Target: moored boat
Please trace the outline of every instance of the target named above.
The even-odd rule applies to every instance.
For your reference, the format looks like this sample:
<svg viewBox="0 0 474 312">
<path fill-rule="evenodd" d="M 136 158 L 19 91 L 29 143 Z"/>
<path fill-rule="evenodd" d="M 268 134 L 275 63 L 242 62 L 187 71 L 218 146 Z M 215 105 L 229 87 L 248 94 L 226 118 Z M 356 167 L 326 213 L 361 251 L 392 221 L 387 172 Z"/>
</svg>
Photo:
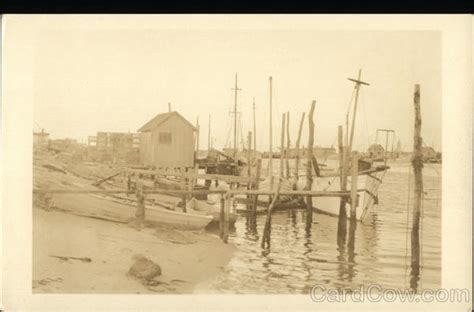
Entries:
<svg viewBox="0 0 474 312">
<path fill-rule="evenodd" d="M 384 175 L 389 167 L 385 166 L 378 166 L 373 169 L 360 172 L 357 178 L 358 198 L 358 205 L 356 209 L 356 220 L 363 221 L 369 213 L 378 203 L 378 190 Z M 333 216 L 339 216 L 341 197 L 313 197 L 313 209 L 317 212 L 327 214 Z M 312 191 L 340 191 L 340 177 L 337 175 L 333 175 L 313 178 Z M 350 218 L 350 208 L 351 204 L 349 199 L 345 205 L 347 218 Z M 347 189 L 351 190 L 351 178 L 350 175 L 347 179 Z M 303 189 L 304 185 L 303 181 L 298 182 L 298 189 Z"/>
<path fill-rule="evenodd" d="M 118 222 L 126 223 L 135 218 L 136 204 L 128 203 L 120 199 L 95 195 L 75 194 L 55 194 L 53 200 L 56 207 L 62 210 L 76 214 L 81 215 Z M 152 224 L 163 224 L 182 229 L 193 230 L 199 230 L 204 228 L 213 220 L 212 216 L 205 215 L 201 214 L 187 213 L 170 210 L 161 207 L 146 205 L 145 216 L 147 223 Z"/>
</svg>

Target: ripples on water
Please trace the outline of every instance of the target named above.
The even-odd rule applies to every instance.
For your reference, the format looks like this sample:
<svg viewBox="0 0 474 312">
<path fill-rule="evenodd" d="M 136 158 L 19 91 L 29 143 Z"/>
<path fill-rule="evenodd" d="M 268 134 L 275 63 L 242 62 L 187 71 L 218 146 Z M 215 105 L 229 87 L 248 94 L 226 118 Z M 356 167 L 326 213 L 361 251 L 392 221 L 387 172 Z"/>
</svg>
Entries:
<svg viewBox="0 0 474 312">
<path fill-rule="evenodd" d="M 314 213 L 312 228 L 308 234 L 305 229 L 305 211 L 295 210 L 276 212 L 272 215 L 271 242 L 271 251 L 267 254 L 262 253 L 260 242 L 266 215 L 257 215 L 256 222 L 244 215 L 239 216 L 235 226 L 235 232 L 231 233 L 229 239 L 237 248 L 231 261 L 218 276 L 199 286 L 196 291 L 229 293 L 264 294 L 286 293 L 291 294 L 309 293 L 312 287 L 317 284 L 330 288 L 356 288 L 376 283 L 385 288 L 408 288 L 410 281 L 410 234 L 413 205 L 413 184 L 410 188 L 410 203 L 407 210 L 409 168 L 409 163 L 399 164 L 395 163 L 385 176 L 384 181 L 379 190 L 379 204 L 373 213 L 364 224 L 358 223 L 355 235 L 355 246 L 353 251 L 346 248 L 337 248 L 337 218 Z M 422 223 L 422 257 L 421 261 L 422 269 L 418 288 L 440 288 L 441 273 L 441 165 L 427 164 L 423 170 L 425 194 Z M 407 226 L 407 211 L 410 213 Z"/>
</svg>

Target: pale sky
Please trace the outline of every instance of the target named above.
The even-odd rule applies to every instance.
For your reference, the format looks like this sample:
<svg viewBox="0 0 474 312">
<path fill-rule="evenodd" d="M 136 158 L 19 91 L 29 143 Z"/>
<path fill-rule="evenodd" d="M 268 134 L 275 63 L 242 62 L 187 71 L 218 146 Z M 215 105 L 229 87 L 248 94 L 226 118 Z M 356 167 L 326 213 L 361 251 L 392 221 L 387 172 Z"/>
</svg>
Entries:
<svg viewBox="0 0 474 312">
<path fill-rule="evenodd" d="M 210 30 L 116 29 L 102 30 L 53 28 L 40 32 L 34 47 L 35 63 L 34 130 L 44 128 L 54 138 L 74 138 L 87 143 L 87 136 L 102 131 L 134 132 L 155 115 L 168 110 L 168 102 L 194 125 L 199 115 L 201 127 L 200 149 L 207 148 L 209 113 L 212 117 L 212 135 L 215 139 L 214 146 L 220 148 L 226 143 L 232 122 L 229 113 L 233 108 L 233 86 L 236 71 L 239 78 L 238 110 L 242 112 L 242 129 L 245 134 L 253 128 L 252 111 L 252 98 L 255 97 L 257 120 L 257 149 L 267 149 L 269 140 L 269 76 L 273 76 L 273 99 L 274 109 L 273 146 L 276 151 L 280 144 L 281 114 L 290 110 L 290 126 L 292 146 L 296 139 L 298 124 L 303 111 L 308 112 L 312 100 L 316 100 L 315 123 L 315 145 L 337 146 L 337 126 L 343 124 L 354 86 L 347 78 L 356 78 L 358 69 L 362 68 L 362 80 L 369 82 L 372 86 L 362 88 L 359 99 L 354 147 L 364 151 L 374 140 L 377 127 L 396 130 L 395 146 L 399 138 L 405 150 L 412 150 L 413 122 L 414 118 L 413 93 L 415 83 L 421 84 L 422 135 L 426 144 L 441 149 L 441 35 L 437 32 L 373 32 L 277 30 Z M 306 119 L 301 143 L 307 145 L 308 124 Z"/>
</svg>

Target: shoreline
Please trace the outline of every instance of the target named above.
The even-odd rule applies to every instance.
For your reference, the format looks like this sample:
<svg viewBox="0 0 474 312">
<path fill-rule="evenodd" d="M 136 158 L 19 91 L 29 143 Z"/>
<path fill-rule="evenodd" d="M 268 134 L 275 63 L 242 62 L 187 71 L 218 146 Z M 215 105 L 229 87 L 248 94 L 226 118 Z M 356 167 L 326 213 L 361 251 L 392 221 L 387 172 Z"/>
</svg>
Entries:
<svg viewBox="0 0 474 312">
<path fill-rule="evenodd" d="M 161 227 L 136 229 L 128 225 L 79 216 L 53 210 L 49 211 L 33 207 L 33 280 L 32 289 L 33 293 L 111 293 L 136 293 L 191 294 L 196 286 L 211 278 L 222 270 L 231 259 L 236 247 L 231 244 L 225 244 L 215 235 L 201 231 L 187 231 Z M 161 266 L 162 275 L 155 279 L 160 282 L 157 286 L 147 286 L 126 274 L 134 261 L 133 256 L 139 254 L 143 255 Z M 71 259 L 66 261 L 52 256 L 69 257 L 90 257 L 90 262 Z"/>
</svg>

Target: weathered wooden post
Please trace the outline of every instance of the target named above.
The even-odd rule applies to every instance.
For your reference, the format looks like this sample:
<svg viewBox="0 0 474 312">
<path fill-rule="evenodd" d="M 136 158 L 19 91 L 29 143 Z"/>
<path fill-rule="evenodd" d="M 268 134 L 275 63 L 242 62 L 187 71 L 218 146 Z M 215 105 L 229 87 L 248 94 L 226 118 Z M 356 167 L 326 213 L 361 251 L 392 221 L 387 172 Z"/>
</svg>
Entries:
<svg viewBox="0 0 474 312">
<path fill-rule="evenodd" d="M 145 196 L 144 192 L 143 185 L 142 175 L 140 174 L 137 180 L 136 184 L 136 188 L 137 208 L 136 213 L 135 215 L 137 220 L 138 226 L 142 226 L 145 220 Z"/>
<path fill-rule="evenodd" d="M 289 156 L 290 150 L 290 133 L 289 129 L 290 119 L 290 112 L 287 112 L 286 117 L 287 121 L 286 122 L 286 130 L 287 144 L 285 152 L 286 171 L 286 178 L 290 178 L 290 169 L 289 160 L 290 154 Z"/>
<path fill-rule="evenodd" d="M 256 123 L 255 106 L 255 98 L 253 98 L 253 137 L 254 135 L 253 144 L 254 144 L 253 151 L 253 156 L 255 163 L 257 159 L 257 157 L 256 136 Z"/>
<path fill-rule="evenodd" d="M 280 177 L 275 194 L 271 203 L 267 211 L 266 221 L 264 227 L 261 244 L 261 248 L 263 249 L 268 248 L 270 247 L 271 225 L 271 216 L 276 202 L 278 201 L 281 187 L 282 177 Z"/>
<path fill-rule="evenodd" d="M 127 196 L 129 196 L 131 192 L 131 174 L 129 173 L 127 173 Z"/>
<path fill-rule="evenodd" d="M 250 130 L 248 133 L 248 142 L 247 161 L 247 175 L 250 179 L 251 176 L 252 158 L 252 133 Z M 250 186 L 249 184 L 249 188 L 250 190 Z"/>
<path fill-rule="evenodd" d="M 225 201 L 224 196 L 221 192 L 220 201 L 220 215 L 219 222 L 220 238 L 223 239 L 224 235 L 224 225 L 225 219 L 224 215 L 225 213 Z"/>
<path fill-rule="evenodd" d="M 315 101 L 312 101 L 311 108 L 308 116 L 309 126 L 309 137 L 307 151 L 307 158 L 306 183 L 305 190 L 311 190 L 313 178 L 312 177 L 312 159 L 313 153 L 314 131 L 314 123 L 313 118 L 315 107 Z M 306 196 L 306 230 L 310 230 L 312 225 L 313 209 L 312 200 L 312 196 Z"/>
<path fill-rule="evenodd" d="M 345 244 L 347 232 L 347 225 L 346 202 L 346 198 L 341 196 L 340 201 L 338 224 L 338 233 L 337 238 L 338 246 Z M 344 164 L 345 166 L 344 159 L 343 132 L 342 126 L 338 126 L 338 142 L 339 164 L 340 188 L 341 192 L 346 190 L 346 180 L 345 171 Z"/>
<path fill-rule="evenodd" d="M 257 190 L 259 189 L 259 185 L 260 181 L 261 171 L 262 159 L 258 159 L 257 162 L 256 175 L 255 180 L 254 189 Z M 254 213 L 256 213 L 258 200 L 258 194 L 255 194 L 253 201 L 253 205 L 252 209 Z"/>
<path fill-rule="evenodd" d="M 353 253 L 355 248 L 355 235 L 357 223 L 356 215 L 356 211 L 358 203 L 357 181 L 358 175 L 358 153 L 355 151 L 352 152 L 351 175 L 351 207 L 350 212 L 349 233 L 349 237 L 348 244 L 349 252 Z"/>
<path fill-rule="evenodd" d="M 285 120 L 286 115 L 284 112 L 282 115 L 282 123 L 281 138 L 281 142 L 280 161 L 280 177 L 283 177 L 284 175 L 284 164 L 285 152 L 284 154 L 285 148 Z"/>
<path fill-rule="evenodd" d="M 421 146 L 422 148 L 421 125 L 422 125 L 420 103 L 420 87 L 417 83 L 415 86 L 414 101 L 415 112 L 414 133 L 414 153 L 412 159 L 412 164 L 414 172 L 415 186 L 415 196 L 413 218 L 411 236 L 411 275 L 413 280 L 417 280 L 420 272 L 420 240 L 419 236 L 420 228 L 420 224 L 421 208 L 423 192 L 423 183 L 422 172 L 423 164 Z M 412 288 L 414 285 L 412 281 Z"/>
<path fill-rule="evenodd" d="M 199 153 L 200 145 L 200 131 L 199 116 L 197 116 L 196 127 L 197 130 L 196 135 L 196 149 L 197 153 Z"/>
<path fill-rule="evenodd" d="M 305 116 L 305 112 L 303 112 L 302 115 L 299 127 L 297 140 L 296 141 L 296 147 L 295 145 L 296 150 L 295 169 L 294 173 L 295 175 L 295 180 L 293 184 L 293 189 L 296 190 L 297 188 L 297 182 L 299 178 L 299 173 L 300 153 L 300 143 L 301 137 L 304 121 Z"/>
<path fill-rule="evenodd" d="M 269 131 L 269 165 L 270 185 L 270 189 L 273 189 L 273 157 L 272 144 L 273 140 L 272 127 L 272 78 L 270 75 L 269 80 L 269 103 L 270 107 L 269 120 L 269 126 L 270 124 Z"/>
<path fill-rule="evenodd" d="M 358 203 L 357 181 L 358 175 L 358 152 L 356 151 L 352 151 L 351 175 L 351 205 L 350 216 L 351 220 L 356 218 L 356 211 Z"/>
<path fill-rule="evenodd" d="M 222 238 L 225 244 L 226 243 L 228 242 L 229 224 L 229 217 L 231 202 L 231 197 L 229 192 L 227 192 L 225 196 L 224 218 L 223 236 Z"/>
<path fill-rule="evenodd" d="M 251 171 L 252 148 L 252 133 L 250 130 L 248 133 L 248 142 L 247 161 L 247 178 L 248 176 L 247 189 L 249 190 L 252 188 Z M 250 210 L 250 206 L 251 206 L 250 200 L 252 197 L 251 195 L 247 195 L 247 210 Z"/>
<path fill-rule="evenodd" d="M 186 191 L 186 173 L 184 168 L 182 167 L 180 167 L 180 185 L 181 190 Z M 186 195 L 184 192 L 182 195 L 182 211 L 186 213 L 187 212 L 186 205 Z"/>
</svg>

